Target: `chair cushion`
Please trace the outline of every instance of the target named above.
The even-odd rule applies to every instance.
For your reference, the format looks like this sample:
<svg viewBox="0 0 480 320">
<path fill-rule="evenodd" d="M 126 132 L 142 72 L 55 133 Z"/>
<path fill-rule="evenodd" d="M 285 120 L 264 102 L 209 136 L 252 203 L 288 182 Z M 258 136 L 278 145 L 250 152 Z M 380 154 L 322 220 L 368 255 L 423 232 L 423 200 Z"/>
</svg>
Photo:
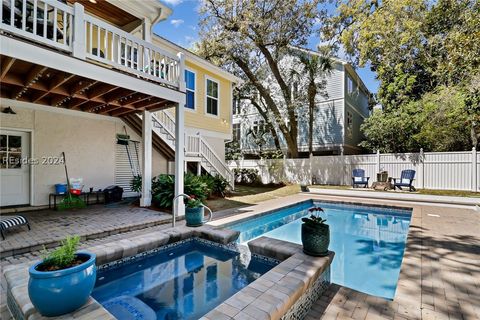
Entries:
<svg viewBox="0 0 480 320">
<path fill-rule="evenodd" d="M 410 179 L 404 179 L 406 178 L 402 179 L 401 178 L 401 183 L 404 184 L 410 184 L 411 179 L 410 181 Z"/>
<path fill-rule="evenodd" d="M 27 224 L 28 223 L 27 219 L 23 216 L 19 215 L 15 216 L 1 216 L 0 219 L 0 227 L 4 230 L 15 226 Z"/>
<path fill-rule="evenodd" d="M 367 180 L 363 177 L 354 177 L 354 181 L 357 182 L 363 182 Z"/>
</svg>

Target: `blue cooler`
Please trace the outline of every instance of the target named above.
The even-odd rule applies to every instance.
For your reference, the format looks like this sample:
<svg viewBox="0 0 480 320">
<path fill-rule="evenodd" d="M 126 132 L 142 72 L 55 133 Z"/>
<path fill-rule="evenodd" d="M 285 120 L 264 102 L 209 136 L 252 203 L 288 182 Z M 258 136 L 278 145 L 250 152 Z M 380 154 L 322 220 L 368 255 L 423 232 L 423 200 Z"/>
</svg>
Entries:
<svg viewBox="0 0 480 320">
<path fill-rule="evenodd" d="M 67 191 L 67 184 L 55 184 L 55 193 L 58 194 L 65 194 Z"/>
</svg>

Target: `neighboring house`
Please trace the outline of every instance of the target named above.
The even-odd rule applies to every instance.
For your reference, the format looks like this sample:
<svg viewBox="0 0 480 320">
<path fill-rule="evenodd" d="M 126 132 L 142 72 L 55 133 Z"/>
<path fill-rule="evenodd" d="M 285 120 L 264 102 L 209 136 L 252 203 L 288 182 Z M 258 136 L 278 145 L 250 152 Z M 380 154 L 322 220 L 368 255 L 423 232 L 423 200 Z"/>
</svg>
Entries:
<svg viewBox="0 0 480 320">
<path fill-rule="evenodd" d="M 0 206 L 25 205 L 38 206 L 47 205 L 55 184 L 67 182 L 60 154 L 65 151 L 70 177 L 82 178 L 85 191 L 92 187 L 96 190 L 112 185 L 121 185 L 129 195 L 132 176 L 140 174 L 144 177 L 141 204 L 147 206 L 150 202 L 150 178 L 161 173 L 176 173 L 176 193 L 183 193 L 183 172 L 188 169 L 196 173 L 205 172 L 215 175 L 220 174 L 233 184 L 233 176 L 224 163 L 224 142 L 231 139 L 232 91 L 239 79 L 202 59 L 185 49 L 152 34 L 152 26 L 171 15 L 170 9 L 157 0 L 143 1 L 139 0 L 123 1 L 109 0 L 94 2 L 69 0 L 65 3 L 48 0 L 18 0 L 14 2 L 4 1 L 1 12 L 0 57 L 1 62 L 0 165 Z M 131 140 L 127 146 L 117 143 L 117 134 L 125 134 L 125 129 Z"/>
<path fill-rule="evenodd" d="M 370 113 L 368 101 L 370 94 L 360 78 L 351 65 L 345 61 L 332 57 L 333 68 L 327 77 L 319 77 L 318 82 L 324 81 L 326 95 L 317 94 L 316 112 L 314 120 L 313 151 L 314 155 L 351 154 L 359 153 L 361 149 L 357 145 L 364 138 L 360 130 L 360 126 Z M 261 150 L 266 151 L 276 150 L 272 137 L 265 128 L 265 121 L 248 99 L 234 104 L 233 130 L 234 140 L 238 141 L 244 157 L 249 158 L 257 158 Z M 298 141 L 300 156 L 308 157 L 308 106 L 306 101 L 302 106 L 296 109 L 299 129 Z M 292 87 L 293 94 L 300 89 L 306 91 L 306 87 L 293 82 Z M 281 148 L 286 150 L 286 145 L 280 133 L 280 140 Z M 266 87 L 271 88 L 275 86 L 275 82 L 267 83 Z M 293 62 L 295 69 L 302 64 Z M 302 69 L 297 71 L 302 74 Z M 315 52 L 307 51 L 311 54 Z"/>
</svg>

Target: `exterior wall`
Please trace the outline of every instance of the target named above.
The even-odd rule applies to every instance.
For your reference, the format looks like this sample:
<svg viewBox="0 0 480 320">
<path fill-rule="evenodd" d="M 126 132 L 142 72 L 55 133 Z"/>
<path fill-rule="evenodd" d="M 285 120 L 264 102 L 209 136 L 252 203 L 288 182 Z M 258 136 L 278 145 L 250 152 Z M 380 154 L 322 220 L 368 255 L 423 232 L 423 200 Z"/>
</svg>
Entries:
<svg viewBox="0 0 480 320">
<path fill-rule="evenodd" d="M 186 68 L 194 72 L 196 76 L 195 81 L 196 90 L 195 95 L 195 110 L 193 110 L 186 108 L 185 117 L 185 126 L 191 128 L 201 129 L 225 135 L 225 139 L 230 139 L 232 128 L 231 124 L 232 104 L 232 83 L 229 81 L 187 60 L 186 63 Z M 206 78 L 208 77 L 219 83 L 219 115 L 217 116 L 210 115 L 206 113 Z M 169 110 L 174 116 L 174 108 Z"/>
<path fill-rule="evenodd" d="M 33 148 L 31 156 L 35 159 L 41 159 L 49 156 L 60 157 L 63 150 L 66 155 L 70 178 L 83 178 L 85 190 L 91 187 L 102 189 L 114 183 L 115 162 L 116 133 L 123 133 L 123 123 L 120 119 L 64 110 L 48 110 L 52 107 L 38 106 L 19 107 L 20 102 L 15 102 L 16 106 L 12 106 L 17 115 L 0 114 L 0 127 L 6 129 L 11 128 L 32 130 Z M 31 174 L 33 174 L 33 200 L 32 205 L 48 205 L 48 194 L 54 191 L 54 184 L 65 182 L 65 173 L 63 165 L 42 165 L 40 160 L 40 164 L 32 166 Z M 154 150 L 153 155 L 153 174 L 166 173 L 167 163 L 165 158 Z M 133 141 L 142 139 L 127 126 L 127 131 Z"/>
</svg>

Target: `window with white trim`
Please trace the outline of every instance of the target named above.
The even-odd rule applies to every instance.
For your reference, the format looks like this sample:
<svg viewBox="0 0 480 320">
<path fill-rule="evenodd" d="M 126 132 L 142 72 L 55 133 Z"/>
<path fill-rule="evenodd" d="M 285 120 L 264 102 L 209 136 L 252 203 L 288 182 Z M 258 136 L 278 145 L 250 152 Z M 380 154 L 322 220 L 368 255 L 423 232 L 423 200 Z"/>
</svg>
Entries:
<svg viewBox="0 0 480 320">
<path fill-rule="evenodd" d="M 195 73 L 191 71 L 185 69 L 186 94 L 186 102 L 185 107 L 194 110 L 195 108 Z"/>
<path fill-rule="evenodd" d="M 214 81 L 210 79 L 207 79 L 206 84 L 206 113 L 209 114 L 213 115 L 218 116 L 219 100 L 219 95 L 218 91 L 219 86 L 218 82 Z"/>
<path fill-rule="evenodd" d="M 351 94 L 354 90 L 354 83 L 353 79 L 349 76 L 347 76 L 347 89 L 349 94 Z"/>
<path fill-rule="evenodd" d="M 233 124 L 233 140 L 238 142 L 239 141 L 240 141 L 241 130 L 241 126 L 240 123 L 235 123 L 237 124 Z"/>
</svg>

